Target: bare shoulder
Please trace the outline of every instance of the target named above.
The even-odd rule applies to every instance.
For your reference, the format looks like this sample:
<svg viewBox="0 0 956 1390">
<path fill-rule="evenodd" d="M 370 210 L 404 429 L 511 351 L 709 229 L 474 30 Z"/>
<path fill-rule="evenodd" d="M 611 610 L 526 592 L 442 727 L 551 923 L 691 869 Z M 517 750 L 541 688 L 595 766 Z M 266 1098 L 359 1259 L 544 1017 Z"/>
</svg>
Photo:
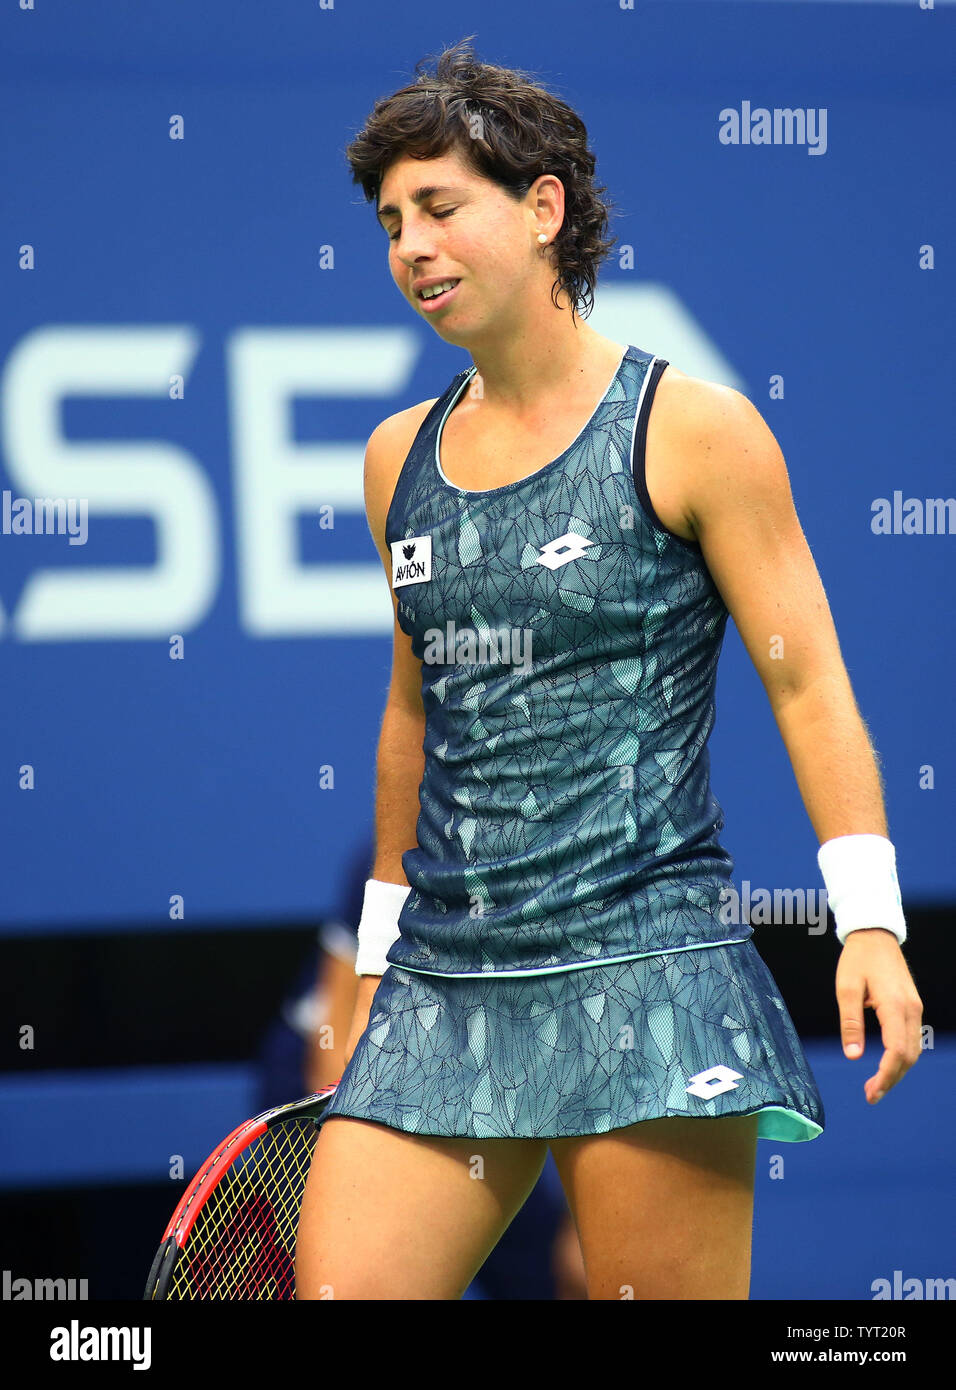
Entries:
<svg viewBox="0 0 956 1390">
<path fill-rule="evenodd" d="M 647 482 L 655 507 L 665 524 L 690 538 L 699 540 L 705 519 L 728 493 L 744 506 L 751 490 L 784 485 L 789 493 L 783 459 L 774 436 L 751 400 L 735 388 L 687 375 L 669 364 L 660 377 L 647 426 Z"/>
<path fill-rule="evenodd" d="M 658 383 L 655 399 L 660 408 L 655 413 L 659 415 L 658 425 L 677 443 L 694 437 L 701 443 L 713 442 L 713 438 L 763 421 L 750 399 L 735 388 L 687 375 L 668 364 Z"/>
<path fill-rule="evenodd" d="M 364 486 L 367 520 L 375 543 L 386 564 L 385 525 L 388 511 L 400 473 L 420 427 L 431 409 L 439 398 L 433 398 L 392 414 L 379 423 L 369 437 L 366 447 L 364 465 Z"/>
</svg>

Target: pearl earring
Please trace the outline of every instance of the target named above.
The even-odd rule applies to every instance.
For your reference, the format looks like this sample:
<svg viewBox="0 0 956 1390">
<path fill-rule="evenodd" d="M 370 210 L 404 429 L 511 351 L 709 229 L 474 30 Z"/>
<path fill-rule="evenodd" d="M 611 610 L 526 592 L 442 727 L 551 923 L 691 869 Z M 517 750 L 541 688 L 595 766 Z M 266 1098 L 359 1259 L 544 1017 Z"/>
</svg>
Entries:
<svg viewBox="0 0 956 1390">
<path fill-rule="evenodd" d="M 544 243 L 548 241 L 547 234 L 543 233 L 538 233 L 538 239 L 537 237 L 539 243 Z"/>
</svg>

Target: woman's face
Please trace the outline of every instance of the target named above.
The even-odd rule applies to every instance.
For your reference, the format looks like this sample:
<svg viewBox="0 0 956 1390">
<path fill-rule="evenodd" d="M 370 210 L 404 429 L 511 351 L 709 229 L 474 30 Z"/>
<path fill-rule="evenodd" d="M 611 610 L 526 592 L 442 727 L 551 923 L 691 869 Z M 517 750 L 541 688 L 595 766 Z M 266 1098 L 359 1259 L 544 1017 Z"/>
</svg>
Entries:
<svg viewBox="0 0 956 1390">
<path fill-rule="evenodd" d="M 416 311 L 447 342 L 464 347 L 518 327 L 542 286 L 548 293 L 554 277 L 537 244 L 537 230 L 546 223 L 535 183 L 522 201 L 516 201 L 493 182 L 470 171 L 453 150 L 429 161 L 403 156 L 387 168 L 380 192 L 377 215 L 389 239 L 389 269 L 400 291 Z M 420 287 L 436 280 L 458 281 L 453 290 L 437 299 L 431 309 L 419 294 Z"/>
</svg>

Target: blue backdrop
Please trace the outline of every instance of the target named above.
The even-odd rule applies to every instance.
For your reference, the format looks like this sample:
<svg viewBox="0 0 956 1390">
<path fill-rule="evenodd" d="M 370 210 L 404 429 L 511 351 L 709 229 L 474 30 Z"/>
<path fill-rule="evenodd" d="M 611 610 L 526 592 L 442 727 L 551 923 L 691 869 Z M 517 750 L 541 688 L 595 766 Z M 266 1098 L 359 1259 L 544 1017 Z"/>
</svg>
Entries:
<svg viewBox="0 0 956 1390">
<path fill-rule="evenodd" d="M 361 464 L 366 437 L 382 417 L 439 392 L 468 360 L 412 315 L 387 273 L 385 237 L 348 175 L 343 150 L 376 99 L 407 81 L 415 61 L 473 32 L 481 58 L 532 69 L 583 114 L 617 213 L 611 228 L 621 241 L 602 274 L 592 326 L 751 396 L 783 446 L 802 522 L 831 600 L 849 673 L 883 763 L 905 903 L 943 901 L 954 896 L 953 534 L 873 534 L 874 499 L 945 498 L 952 492 L 953 124 L 953 7 L 882 4 L 571 3 L 509 6 L 505 16 L 447 0 L 418 0 L 400 26 L 392 3 L 223 0 L 144 7 L 45 0 L 32 10 L 5 6 L 1 22 L 3 214 L 0 479 L 12 517 L 0 534 L 0 630 L 5 758 L 0 794 L 4 856 L 3 930 L 169 928 L 170 897 L 182 894 L 185 925 L 318 915 L 335 909 L 342 867 L 372 816 L 375 750 L 389 672 L 391 601 L 364 519 Z M 739 880 L 766 887 L 819 888 L 815 840 L 760 682 L 731 625 L 721 667 L 712 774 Z M 730 117 L 760 107 L 827 113 L 825 143 L 726 143 Z M 87 498 L 87 543 L 14 531 L 16 498 Z"/>
</svg>

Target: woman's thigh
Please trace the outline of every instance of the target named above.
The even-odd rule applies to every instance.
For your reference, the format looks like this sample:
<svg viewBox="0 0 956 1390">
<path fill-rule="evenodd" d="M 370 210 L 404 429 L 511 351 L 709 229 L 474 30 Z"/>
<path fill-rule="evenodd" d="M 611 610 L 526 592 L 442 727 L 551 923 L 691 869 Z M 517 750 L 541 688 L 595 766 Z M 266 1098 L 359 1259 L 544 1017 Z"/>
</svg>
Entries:
<svg viewBox="0 0 956 1390">
<path fill-rule="evenodd" d="M 758 1119 L 753 1115 L 697 1118 L 670 1117 L 648 1120 L 604 1134 L 551 1140 L 550 1145 L 576 1223 L 586 1271 L 589 1299 L 747 1299 L 749 1295 L 754 1178 Z"/>
<path fill-rule="evenodd" d="M 459 1300 L 538 1180 L 547 1156 L 547 1140 L 448 1138 L 408 1134 L 373 1121 L 338 1116 L 328 1119 L 319 1132 L 304 1195 L 297 1236 L 296 1271 L 297 1298 Z"/>
</svg>

